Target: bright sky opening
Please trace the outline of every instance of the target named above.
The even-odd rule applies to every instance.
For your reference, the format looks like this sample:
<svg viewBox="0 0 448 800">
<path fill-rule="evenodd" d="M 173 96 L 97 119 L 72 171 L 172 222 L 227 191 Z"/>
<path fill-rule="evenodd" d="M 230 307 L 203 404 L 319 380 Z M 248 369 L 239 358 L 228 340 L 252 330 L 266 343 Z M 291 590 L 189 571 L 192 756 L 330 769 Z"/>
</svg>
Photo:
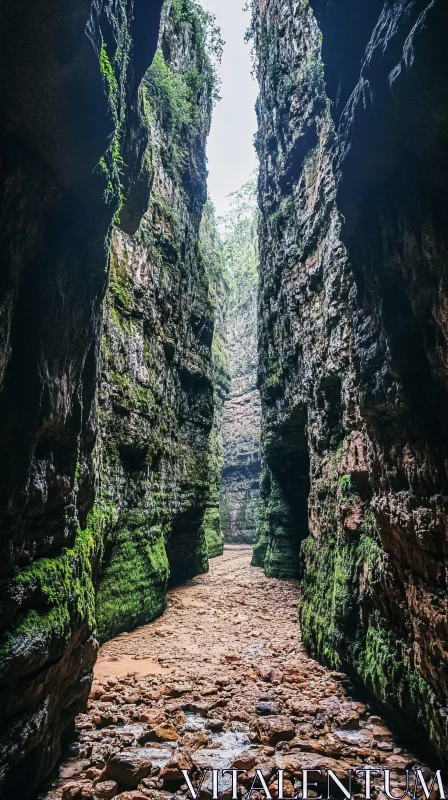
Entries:
<svg viewBox="0 0 448 800">
<path fill-rule="evenodd" d="M 253 144 L 253 138 L 257 127 L 255 109 L 255 103 L 258 92 L 258 86 L 251 74 L 251 46 L 243 40 L 250 21 L 250 12 L 243 9 L 244 0 L 202 0 L 202 4 L 205 9 L 216 15 L 225 44 L 220 73 L 222 82 L 221 93 L 222 99 L 214 110 L 211 132 L 208 144 L 209 195 L 215 205 L 218 217 L 224 215 L 229 208 L 229 194 L 239 189 L 250 177 L 257 166 L 257 159 Z"/>
</svg>

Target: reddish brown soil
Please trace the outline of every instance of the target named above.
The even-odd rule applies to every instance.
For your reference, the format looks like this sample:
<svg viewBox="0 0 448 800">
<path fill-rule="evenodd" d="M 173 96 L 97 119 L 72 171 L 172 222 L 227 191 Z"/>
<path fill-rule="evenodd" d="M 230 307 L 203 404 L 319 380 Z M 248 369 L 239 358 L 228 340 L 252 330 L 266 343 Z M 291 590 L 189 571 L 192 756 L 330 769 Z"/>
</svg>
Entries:
<svg viewBox="0 0 448 800">
<path fill-rule="evenodd" d="M 138 800 L 186 796 L 186 789 L 178 779 L 182 766 L 192 771 L 214 766 L 223 768 L 242 763 L 250 769 L 247 781 L 241 784 L 241 793 L 246 792 L 255 763 L 262 769 L 275 797 L 274 776 L 279 767 L 286 769 L 286 791 L 299 790 L 302 768 L 332 768 L 342 779 L 348 769 L 374 763 L 400 770 L 416 763 L 415 757 L 400 746 L 380 717 L 371 714 L 366 706 L 348 697 L 343 685 L 344 675 L 327 670 L 308 657 L 301 644 L 297 618 L 298 584 L 266 578 L 261 570 L 250 567 L 251 549 L 234 546 L 212 562 L 209 573 L 169 592 L 167 611 L 159 620 L 134 632 L 122 635 L 101 647 L 88 713 L 78 718 L 79 744 L 73 750 L 73 757 L 61 767 L 59 778 L 44 796 L 47 800 L 117 797 Z M 222 782 L 223 796 L 229 795 L 229 783 Z M 202 795 L 210 797 L 210 785 L 206 783 Z"/>
</svg>

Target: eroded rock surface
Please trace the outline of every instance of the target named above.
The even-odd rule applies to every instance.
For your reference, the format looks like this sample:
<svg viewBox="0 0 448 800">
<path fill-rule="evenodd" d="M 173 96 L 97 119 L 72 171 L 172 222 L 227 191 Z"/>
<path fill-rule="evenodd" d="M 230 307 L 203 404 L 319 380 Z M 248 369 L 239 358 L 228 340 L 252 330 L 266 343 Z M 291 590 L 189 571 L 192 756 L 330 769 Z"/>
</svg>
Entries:
<svg viewBox="0 0 448 800">
<path fill-rule="evenodd" d="M 447 5 L 442 1 L 390 0 L 364 4 L 270 0 L 254 4 L 254 29 L 260 85 L 258 146 L 261 160 L 260 195 L 261 210 L 260 379 L 263 409 L 263 517 L 257 555 L 269 575 L 290 576 L 299 571 L 299 549 L 302 544 L 303 588 L 300 610 L 304 642 L 325 663 L 346 669 L 394 711 L 401 724 L 428 738 L 441 759 L 446 758 L 448 735 L 447 687 L 446 500 L 446 377 L 445 354 L 447 159 L 447 78 L 442 30 L 447 26 Z"/>
<path fill-rule="evenodd" d="M 189 769 L 192 779 L 201 769 L 238 767 L 249 772 L 240 778 L 239 797 L 245 795 L 251 784 L 256 766 L 261 769 L 276 798 L 276 769 L 285 769 L 285 791 L 292 796 L 298 788 L 302 769 L 331 769 L 344 782 L 349 768 L 360 768 L 367 763 L 401 771 L 420 762 L 395 739 L 383 721 L 364 704 L 351 698 L 344 687 L 344 675 L 324 668 L 307 655 L 301 643 L 297 614 L 298 584 L 265 577 L 261 570 L 250 567 L 251 549 L 234 547 L 212 561 L 210 573 L 169 592 L 167 612 L 158 621 L 130 634 L 124 634 L 101 648 L 87 713 L 76 720 L 79 740 L 72 758 L 61 766 L 59 777 L 44 796 L 45 800 L 67 798 L 128 797 L 159 800 L 173 796 L 189 797 L 180 769 Z M 204 783 L 200 798 L 211 798 L 210 777 Z M 231 785 L 221 777 L 220 790 L 227 797 Z"/>
<path fill-rule="evenodd" d="M 109 235 L 113 218 L 139 172 L 148 138 L 139 84 L 155 53 L 161 2 L 77 1 L 68 6 L 45 2 L 4 2 L 0 11 L 1 161 L 0 169 L 2 277 L 0 283 L 1 332 L 0 403 L 1 636 L 0 651 L 0 784 L 6 793 L 27 796 L 41 777 L 47 774 L 60 753 L 60 738 L 86 699 L 95 656 L 92 565 L 97 561 L 97 544 L 83 528 L 93 500 L 93 472 L 90 460 L 96 427 L 94 407 L 101 322 L 101 304 L 107 283 Z M 138 225 L 138 208 L 128 218 Z"/>
</svg>

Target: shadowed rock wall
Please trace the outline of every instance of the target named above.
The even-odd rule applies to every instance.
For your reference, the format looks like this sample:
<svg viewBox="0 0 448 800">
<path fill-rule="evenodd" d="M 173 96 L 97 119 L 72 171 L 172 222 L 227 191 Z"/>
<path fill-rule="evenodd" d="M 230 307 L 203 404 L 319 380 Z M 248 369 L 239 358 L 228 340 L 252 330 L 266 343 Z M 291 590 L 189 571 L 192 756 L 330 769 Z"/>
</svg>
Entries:
<svg viewBox="0 0 448 800">
<path fill-rule="evenodd" d="M 156 49 L 161 2 L 105 2 L 76 2 L 68 9 L 50 2 L 3 3 L 0 13 L 1 191 L 1 277 L 0 454 L 1 585 L 0 704 L 2 709 L 0 739 L 0 784 L 4 796 L 27 796 L 53 765 L 60 752 L 60 739 L 86 700 L 95 656 L 93 580 L 99 545 L 85 521 L 93 500 L 93 475 L 90 459 L 96 428 L 94 408 L 102 300 L 107 282 L 108 240 L 112 221 L 140 170 L 148 135 L 141 114 L 140 80 Z"/>
<path fill-rule="evenodd" d="M 150 68 L 159 35 L 161 2 L 83 2 L 63 13 L 51 3 L 4 4 L 0 12 L 2 252 L 1 302 L 2 360 L 0 366 L 0 515 L 2 530 L 0 680 L 0 786 L 4 796 L 29 796 L 51 769 L 59 756 L 62 738 L 71 732 L 73 719 L 86 703 L 98 641 L 150 619 L 162 611 L 167 581 L 177 582 L 207 569 L 206 514 L 219 518 L 217 487 L 219 473 L 220 396 L 211 354 L 215 315 L 224 295 L 220 273 L 211 271 L 199 246 L 199 228 L 206 195 L 205 141 L 209 128 L 215 77 L 206 49 L 207 16 L 190 1 L 166 3 L 159 49 Z M 97 448 L 98 357 L 100 353 L 99 439 Z M 111 275 L 103 321 L 102 306 L 110 268 Z"/>
<path fill-rule="evenodd" d="M 96 434 L 94 407 L 101 322 L 101 304 L 107 281 L 110 226 L 140 169 L 147 142 L 139 83 L 155 52 L 161 4 L 115 0 L 91 3 L 84 0 L 66 8 L 50 2 L 4 2 L 0 11 L 1 189 L 1 277 L 0 454 L 1 584 L 0 704 L 2 708 L 0 740 L 0 784 L 6 797 L 17 791 L 24 798 L 51 768 L 59 754 L 61 737 L 87 698 L 95 655 L 93 579 L 100 546 L 86 520 L 93 501 L 93 474 L 90 457 Z"/>
<path fill-rule="evenodd" d="M 446 29 L 448 8 L 441 0 L 369 3 L 312 1 L 289 4 L 271 0 L 255 5 L 254 28 L 260 84 L 259 123 L 261 230 L 260 331 L 264 469 L 264 527 L 262 541 L 267 572 L 282 575 L 287 558 L 296 562 L 302 539 L 303 583 L 300 611 L 304 640 L 313 653 L 330 665 L 345 668 L 392 710 L 402 727 L 428 739 L 441 759 L 447 757 L 447 679 L 446 496 L 446 332 L 444 307 L 446 303 L 447 115 L 447 82 L 442 31 Z"/>
</svg>

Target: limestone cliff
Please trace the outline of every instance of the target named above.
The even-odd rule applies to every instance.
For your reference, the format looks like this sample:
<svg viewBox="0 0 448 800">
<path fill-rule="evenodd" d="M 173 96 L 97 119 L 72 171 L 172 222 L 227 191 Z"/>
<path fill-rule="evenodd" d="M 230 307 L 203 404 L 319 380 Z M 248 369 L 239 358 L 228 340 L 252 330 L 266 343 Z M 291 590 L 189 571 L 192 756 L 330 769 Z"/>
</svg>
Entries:
<svg viewBox="0 0 448 800">
<path fill-rule="evenodd" d="M 260 84 L 258 147 L 261 161 L 259 190 L 261 210 L 260 373 L 263 413 L 263 534 L 258 547 L 268 574 L 286 576 L 299 573 L 299 549 L 302 541 L 303 584 L 300 611 L 304 640 L 314 654 L 334 667 L 343 667 L 389 707 L 402 728 L 427 738 L 442 760 L 447 753 L 448 685 L 446 555 L 447 551 L 446 398 L 446 212 L 448 195 L 447 154 L 447 78 L 442 30 L 446 30 L 448 8 L 442 0 L 377 0 L 366 4 L 269 0 L 254 3 L 254 34 Z"/>
<path fill-rule="evenodd" d="M 150 144 L 146 157 L 152 180 L 151 202 L 134 236 L 116 229 L 112 241 L 110 286 L 106 297 L 99 399 L 99 441 L 97 450 L 98 492 L 93 516 L 106 531 L 96 602 L 99 641 L 152 620 L 164 610 L 167 582 L 177 583 L 209 569 L 203 516 L 209 504 L 210 438 L 214 414 L 212 348 L 214 313 L 208 271 L 199 247 L 200 224 L 206 196 L 205 142 L 209 130 L 215 79 L 205 47 L 205 21 L 194 3 L 166 3 L 163 11 L 158 52 L 144 80 L 145 107 L 150 124 Z"/>
<path fill-rule="evenodd" d="M 5 796 L 26 796 L 52 767 L 60 751 L 61 738 L 86 700 L 95 655 L 93 569 L 100 547 L 85 519 L 93 501 L 93 474 L 90 458 L 95 439 L 95 401 L 102 300 L 107 282 L 109 238 L 112 220 L 132 195 L 131 187 L 140 172 L 147 141 L 139 84 L 155 53 L 161 2 L 141 0 L 76 0 L 69 4 L 4 1 L 0 10 L 0 133 L 2 156 L 0 167 L 1 235 L 0 327 L 1 331 L 0 398 L 1 641 L 0 646 L 0 786 Z M 139 224 L 139 202 L 121 213 L 130 230 Z"/>
<path fill-rule="evenodd" d="M 259 491 L 260 471 L 260 440 L 261 408 L 257 382 L 258 353 L 257 336 L 258 238 L 257 234 L 258 216 L 255 185 L 252 179 L 234 195 L 231 210 L 223 221 L 222 239 L 226 274 L 229 285 L 229 302 L 227 322 L 227 353 L 231 380 L 229 394 L 224 406 L 223 438 L 224 442 L 224 468 L 221 487 L 221 520 L 225 541 L 232 543 L 256 543 L 260 499 Z"/>
</svg>

